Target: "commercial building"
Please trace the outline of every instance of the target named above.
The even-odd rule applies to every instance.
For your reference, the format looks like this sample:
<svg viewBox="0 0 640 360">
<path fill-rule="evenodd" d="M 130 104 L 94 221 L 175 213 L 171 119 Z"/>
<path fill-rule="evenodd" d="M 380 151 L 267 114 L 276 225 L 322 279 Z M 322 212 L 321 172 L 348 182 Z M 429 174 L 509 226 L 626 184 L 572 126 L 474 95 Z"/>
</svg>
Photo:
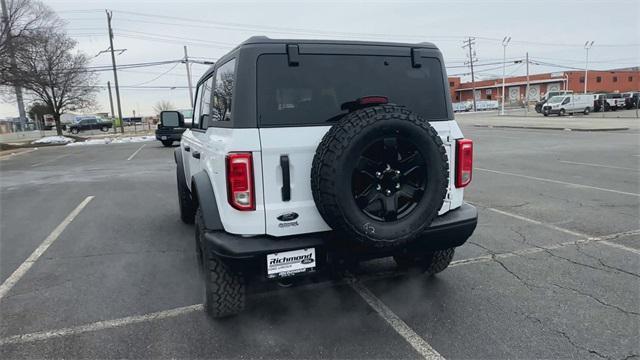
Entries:
<svg viewBox="0 0 640 360">
<path fill-rule="evenodd" d="M 617 92 L 640 91 L 640 68 L 635 68 L 600 71 L 588 71 L 587 91 L 591 93 L 604 92 Z M 578 93 L 584 92 L 584 71 L 566 71 L 531 75 L 529 77 L 529 101 L 537 101 L 548 92 L 568 89 Z M 505 78 L 505 104 L 515 104 L 524 102 L 527 86 L 527 76 L 518 76 Z M 475 100 L 502 100 L 502 78 L 498 79 L 475 81 Z M 461 83 L 460 77 L 449 77 L 449 84 L 452 101 L 457 102 L 472 100 L 473 86 L 471 82 Z"/>
</svg>

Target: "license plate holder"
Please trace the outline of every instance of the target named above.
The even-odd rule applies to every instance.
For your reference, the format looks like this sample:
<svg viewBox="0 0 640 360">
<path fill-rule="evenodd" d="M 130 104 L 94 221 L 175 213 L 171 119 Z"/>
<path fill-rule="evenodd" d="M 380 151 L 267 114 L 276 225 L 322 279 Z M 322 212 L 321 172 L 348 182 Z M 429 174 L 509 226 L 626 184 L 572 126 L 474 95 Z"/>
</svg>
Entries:
<svg viewBox="0 0 640 360">
<path fill-rule="evenodd" d="M 315 271 L 317 263 L 315 248 L 307 248 L 303 249 L 300 249 L 269 254 L 266 256 L 267 276 L 268 279 L 283 278 Z"/>
<path fill-rule="evenodd" d="M 167 136 L 161 136 L 161 140 L 167 140 Z"/>
</svg>

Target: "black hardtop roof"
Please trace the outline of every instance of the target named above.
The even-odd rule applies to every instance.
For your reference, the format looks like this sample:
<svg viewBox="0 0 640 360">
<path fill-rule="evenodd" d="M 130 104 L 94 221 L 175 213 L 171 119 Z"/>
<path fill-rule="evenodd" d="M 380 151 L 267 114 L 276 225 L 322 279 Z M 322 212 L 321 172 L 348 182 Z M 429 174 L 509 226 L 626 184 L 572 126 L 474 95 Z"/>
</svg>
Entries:
<svg viewBox="0 0 640 360">
<path fill-rule="evenodd" d="M 379 46 L 414 47 L 437 49 L 436 45 L 430 42 L 410 43 L 384 42 L 355 40 L 335 40 L 313 39 L 274 39 L 264 36 L 254 36 L 242 42 L 239 46 L 254 44 L 318 44 L 339 45 L 354 46 L 358 45 L 367 46 Z"/>
<path fill-rule="evenodd" d="M 252 36 L 218 59 L 218 61 L 213 65 L 203 74 L 198 83 L 202 82 L 207 77 L 213 72 L 218 62 L 219 63 L 224 63 L 235 54 L 238 50 L 244 46 L 251 45 L 253 46 L 262 44 L 267 45 L 309 44 L 320 45 L 340 45 L 356 47 L 357 46 L 367 47 L 372 46 L 395 47 L 420 48 L 439 50 L 435 44 L 429 42 L 411 43 L 382 42 L 372 41 L 348 40 L 334 40 L 312 39 L 273 39 L 266 36 Z"/>
</svg>

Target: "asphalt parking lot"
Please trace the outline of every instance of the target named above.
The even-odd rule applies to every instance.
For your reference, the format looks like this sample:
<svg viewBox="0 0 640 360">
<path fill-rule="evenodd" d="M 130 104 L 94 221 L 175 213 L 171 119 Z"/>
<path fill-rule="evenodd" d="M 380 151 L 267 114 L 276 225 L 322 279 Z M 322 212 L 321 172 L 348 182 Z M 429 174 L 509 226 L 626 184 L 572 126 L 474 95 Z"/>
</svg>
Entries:
<svg viewBox="0 0 640 360">
<path fill-rule="evenodd" d="M 479 207 L 479 227 L 466 244 L 457 250 L 453 266 L 432 279 L 396 272 L 389 258 L 363 264 L 354 277 L 339 282 L 325 282 L 257 294 L 249 299 L 248 310 L 235 318 L 213 321 L 202 312 L 202 290 L 194 254 L 193 228 L 179 221 L 172 150 L 157 142 L 48 148 L 0 160 L 0 358 L 421 358 L 438 355 L 448 359 L 539 358 L 586 359 L 628 359 L 640 356 L 640 133 L 636 127 L 625 131 L 582 132 L 476 127 L 466 120 L 462 124 L 464 134 L 475 141 L 474 179 L 464 198 Z"/>
</svg>

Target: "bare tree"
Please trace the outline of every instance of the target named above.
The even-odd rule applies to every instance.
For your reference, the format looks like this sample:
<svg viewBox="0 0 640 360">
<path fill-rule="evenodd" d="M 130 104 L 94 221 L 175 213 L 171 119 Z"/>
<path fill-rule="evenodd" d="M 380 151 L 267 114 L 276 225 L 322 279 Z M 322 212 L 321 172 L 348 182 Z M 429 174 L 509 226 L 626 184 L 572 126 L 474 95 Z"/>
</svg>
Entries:
<svg viewBox="0 0 640 360">
<path fill-rule="evenodd" d="M 17 67 L 15 75 L 11 78 L 12 84 L 19 85 L 31 93 L 34 98 L 40 101 L 50 108 L 55 120 L 58 135 L 62 135 L 60 120 L 60 115 L 67 111 L 72 111 L 93 106 L 95 102 L 95 94 L 98 89 L 95 85 L 97 80 L 94 72 L 89 71 L 87 67 L 89 60 L 84 54 L 73 51 L 77 43 L 63 32 L 36 32 L 27 44 L 23 44 L 22 50 L 16 54 Z"/>
<path fill-rule="evenodd" d="M 2 0 L 2 15 L 0 23 L 0 85 L 7 85 L 11 81 L 7 78 L 16 73 L 12 69 L 12 61 L 14 54 L 20 53 L 24 44 L 28 44 L 33 37 L 42 32 L 55 32 L 60 31 L 63 25 L 63 21 L 48 7 L 39 1 L 33 0 Z"/>
<path fill-rule="evenodd" d="M 162 111 L 171 110 L 175 109 L 173 105 L 170 101 L 166 100 L 160 100 L 153 106 L 153 110 L 159 115 Z"/>
</svg>

